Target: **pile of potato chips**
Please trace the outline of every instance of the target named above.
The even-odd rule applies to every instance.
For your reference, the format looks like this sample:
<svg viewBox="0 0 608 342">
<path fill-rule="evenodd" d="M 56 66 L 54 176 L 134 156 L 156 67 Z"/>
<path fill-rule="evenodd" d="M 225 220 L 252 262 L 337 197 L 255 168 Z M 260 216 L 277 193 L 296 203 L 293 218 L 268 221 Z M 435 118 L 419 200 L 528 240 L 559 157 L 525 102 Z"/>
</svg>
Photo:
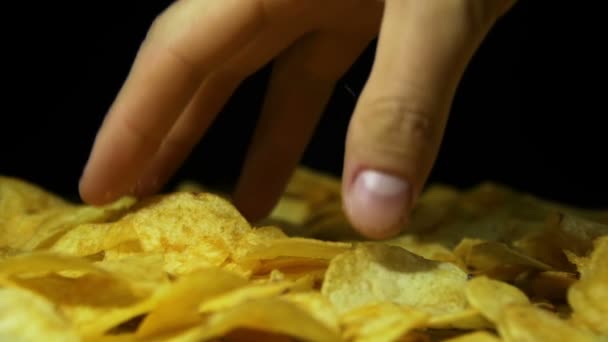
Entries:
<svg viewBox="0 0 608 342">
<path fill-rule="evenodd" d="M 608 341 L 608 213 L 567 207 L 489 183 L 464 191 L 441 185 L 430 186 L 417 202 L 412 218 L 403 234 L 387 241 L 366 241 L 353 232 L 341 209 L 340 180 L 303 168 L 297 171 L 280 202 L 268 220 L 253 228 L 221 194 L 212 193 L 193 183 L 183 184 L 173 192 L 141 200 L 126 197 L 105 207 L 93 207 L 69 202 L 32 184 L 11 177 L 0 177 L 0 341 L 456 341 Z"/>
</svg>

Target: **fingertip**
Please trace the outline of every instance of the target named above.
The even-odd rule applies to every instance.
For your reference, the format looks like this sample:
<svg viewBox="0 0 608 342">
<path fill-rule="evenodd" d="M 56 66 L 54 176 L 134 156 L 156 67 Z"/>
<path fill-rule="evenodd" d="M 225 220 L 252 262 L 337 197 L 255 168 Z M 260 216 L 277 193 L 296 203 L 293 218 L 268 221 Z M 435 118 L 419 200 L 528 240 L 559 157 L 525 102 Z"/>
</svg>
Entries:
<svg viewBox="0 0 608 342">
<path fill-rule="evenodd" d="M 113 192 L 109 191 L 103 192 L 96 189 L 90 183 L 85 180 L 81 179 L 78 186 L 79 194 L 82 201 L 86 204 L 94 206 L 101 206 L 106 204 L 112 201 L 116 196 Z"/>
<path fill-rule="evenodd" d="M 354 228 L 367 238 L 376 239 L 384 239 L 393 237 L 399 234 L 407 217 L 411 200 L 411 187 L 408 181 L 394 175 L 378 170 L 369 169 L 358 172 L 351 184 L 346 187 L 345 200 L 345 210 Z"/>
<path fill-rule="evenodd" d="M 78 187 L 79 195 L 82 201 L 86 204 L 94 206 L 103 206 L 117 200 L 121 197 L 125 195 L 134 193 L 134 188 L 129 191 L 120 190 L 119 188 L 110 186 L 107 182 L 104 182 L 102 178 L 97 177 L 85 168 L 85 171 L 79 180 Z"/>
</svg>

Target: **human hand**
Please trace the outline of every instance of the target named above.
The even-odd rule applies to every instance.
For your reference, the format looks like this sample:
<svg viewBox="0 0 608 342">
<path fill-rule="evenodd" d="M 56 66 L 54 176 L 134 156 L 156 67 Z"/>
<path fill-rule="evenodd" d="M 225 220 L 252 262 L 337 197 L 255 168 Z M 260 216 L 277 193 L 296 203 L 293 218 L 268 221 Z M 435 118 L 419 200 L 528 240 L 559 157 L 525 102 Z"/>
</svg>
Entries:
<svg viewBox="0 0 608 342">
<path fill-rule="evenodd" d="M 141 47 L 128 77 L 100 129 L 80 183 L 82 199 L 91 204 L 104 204 L 126 194 L 142 196 L 157 192 L 186 158 L 241 81 L 275 58 L 274 66 L 262 113 L 234 195 L 234 203 L 248 219 L 254 221 L 265 216 L 274 206 L 301 157 L 336 83 L 373 39 L 378 36 L 378 46 L 372 71 L 355 109 L 348 131 L 343 174 L 343 194 L 345 211 L 356 229 L 369 238 L 384 238 L 396 234 L 406 223 L 409 210 L 422 189 L 437 155 L 455 90 L 469 60 L 494 23 L 512 4 L 513 0 L 388 0 L 384 3 L 371 0 L 178 0 L 155 21 Z"/>
</svg>

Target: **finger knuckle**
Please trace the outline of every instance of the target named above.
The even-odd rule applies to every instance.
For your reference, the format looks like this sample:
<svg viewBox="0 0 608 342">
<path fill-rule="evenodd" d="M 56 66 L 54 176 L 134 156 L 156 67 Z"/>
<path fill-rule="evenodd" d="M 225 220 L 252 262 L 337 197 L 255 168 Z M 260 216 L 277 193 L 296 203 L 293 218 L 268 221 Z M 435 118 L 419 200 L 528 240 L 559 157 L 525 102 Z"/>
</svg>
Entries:
<svg viewBox="0 0 608 342">
<path fill-rule="evenodd" d="M 379 97 L 369 102 L 363 106 L 358 122 L 360 131 L 365 134 L 375 152 L 400 158 L 412 158 L 412 151 L 426 148 L 436 143 L 438 135 L 438 126 L 434 119 L 434 115 L 428 107 L 406 98 L 389 96 L 391 97 Z M 415 145 L 415 149 L 410 148 Z"/>
</svg>

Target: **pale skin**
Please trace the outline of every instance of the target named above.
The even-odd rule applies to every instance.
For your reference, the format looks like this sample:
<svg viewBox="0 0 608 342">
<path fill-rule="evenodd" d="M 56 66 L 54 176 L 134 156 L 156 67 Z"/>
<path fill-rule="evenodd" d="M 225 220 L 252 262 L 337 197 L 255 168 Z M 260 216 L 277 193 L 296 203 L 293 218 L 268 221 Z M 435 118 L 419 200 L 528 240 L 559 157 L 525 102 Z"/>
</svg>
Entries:
<svg viewBox="0 0 608 342">
<path fill-rule="evenodd" d="M 178 0 L 156 19 L 142 45 L 127 79 L 100 129 L 80 182 L 80 193 L 85 202 L 95 205 L 106 204 L 124 195 L 146 196 L 158 192 L 187 157 L 241 81 L 271 61 L 275 61 L 261 116 L 233 197 L 234 204 L 251 222 L 262 218 L 271 211 L 299 161 L 338 79 L 343 76 L 372 40 L 378 37 L 378 45 L 372 70 L 351 119 L 347 136 L 343 175 L 344 210 L 354 227 L 364 236 L 375 239 L 389 238 L 406 228 L 410 209 L 423 187 L 437 155 L 456 88 L 470 59 L 493 25 L 514 3 L 509 0 L 288 0 Z"/>
</svg>

